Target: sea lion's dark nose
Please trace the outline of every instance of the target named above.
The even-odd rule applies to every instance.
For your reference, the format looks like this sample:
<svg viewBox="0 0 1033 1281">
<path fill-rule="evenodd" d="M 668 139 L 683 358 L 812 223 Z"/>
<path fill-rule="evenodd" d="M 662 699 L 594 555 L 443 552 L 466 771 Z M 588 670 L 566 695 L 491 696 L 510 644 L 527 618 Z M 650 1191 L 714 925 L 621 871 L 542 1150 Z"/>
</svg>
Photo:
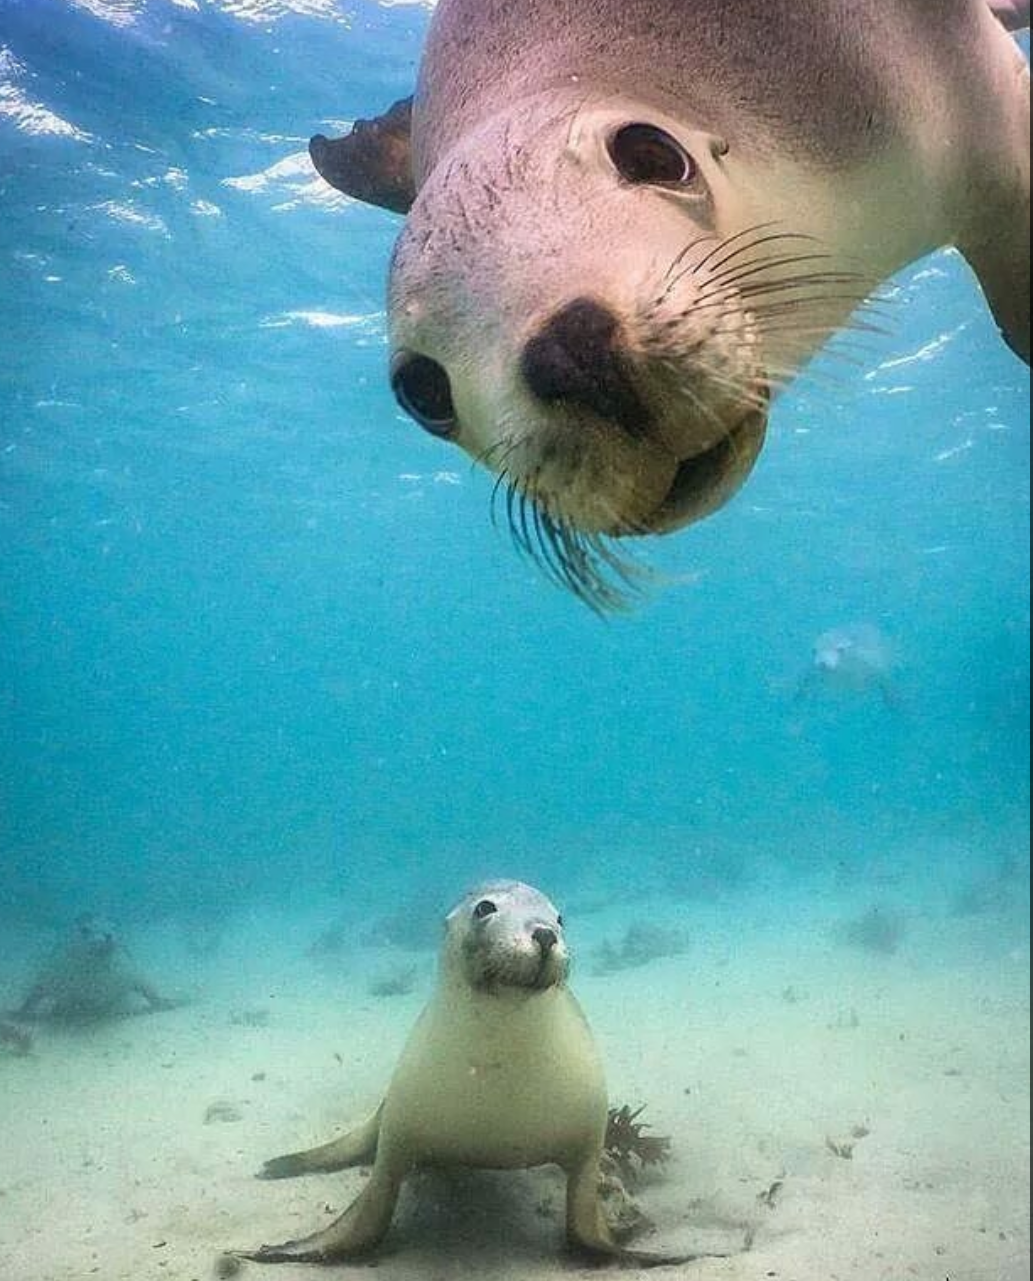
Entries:
<svg viewBox="0 0 1033 1281">
<path fill-rule="evenodd" d="M 523 379 L 536 397 L 545 402 L 565 401 L 582 406 L 615 423 L 632 436 L 644 435 L 648 425 L 648 412 L 635 391 L 628 354 L 622 349 L 619 320 L 609 309 L 595 300 L 586 297 L 576 299 L 552 315 L 526 344 L 521 357 Z"/>
<path fill-rule="evenodd" d="M 545 955 L 549 952 L 556 946 L 558 941 L 557 934 L 551 929 L 547 927 L 536 927 L 532 933 L 532 937 Z"/>
</svg>

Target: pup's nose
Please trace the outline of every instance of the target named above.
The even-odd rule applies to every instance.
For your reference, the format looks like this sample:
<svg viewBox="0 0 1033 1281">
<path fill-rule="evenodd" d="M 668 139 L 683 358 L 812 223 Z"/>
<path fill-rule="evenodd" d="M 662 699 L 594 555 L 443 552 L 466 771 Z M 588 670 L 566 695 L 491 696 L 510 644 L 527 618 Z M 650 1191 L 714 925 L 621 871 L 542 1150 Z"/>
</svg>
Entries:
<svg viewBox="0 0 1033 1281">
<path fill-rule="evenodd" d="M 567 401 L 591 410 L 600 416 L 616 423 L 631 436 L 643 435 L 648 425 L 648 412 L 637 395 L 631 375 L 631 365 L 622 343 L 619 319 L 606 307 L 592 298 L 577 298 L 551 315 L 525 345 L 521 358 L 521 368 L 525 382 L 534 395 L 544 402 Z"/>
<path fill-rule="evenodd" d="M 532 932 L 532 937 L 544 954 L 548 952 L 555 947 L 558 941 L 556 933 L 552 929 L 545 927 L 538 927 Z"/>
</svg>

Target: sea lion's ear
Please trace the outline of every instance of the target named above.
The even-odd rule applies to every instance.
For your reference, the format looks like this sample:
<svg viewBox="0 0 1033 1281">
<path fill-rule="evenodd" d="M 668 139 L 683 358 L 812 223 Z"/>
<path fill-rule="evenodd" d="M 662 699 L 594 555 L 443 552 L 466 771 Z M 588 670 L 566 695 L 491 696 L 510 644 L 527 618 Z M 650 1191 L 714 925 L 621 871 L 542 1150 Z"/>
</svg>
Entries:
<svg viewBox="0 0 1033 1281">
<path fill-rule="evenodd" d="M 400 213 L 407 213 L 415 198 L 411 158 L 411 131 L 412 97 L 394 103 L 387 112 L 373 119 L 357 121 L 348 135 L 332 140 L 318 134 L 309 141 L 309 153 L 316 170 L 329 184 L 353 198 Z"/>
</svg>

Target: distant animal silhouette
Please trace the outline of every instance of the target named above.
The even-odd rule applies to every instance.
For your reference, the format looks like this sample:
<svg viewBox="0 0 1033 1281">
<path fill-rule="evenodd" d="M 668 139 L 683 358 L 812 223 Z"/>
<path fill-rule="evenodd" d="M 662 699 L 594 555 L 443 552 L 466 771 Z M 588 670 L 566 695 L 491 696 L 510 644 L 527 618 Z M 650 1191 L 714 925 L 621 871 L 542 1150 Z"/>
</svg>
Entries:
<svg viewBox="0 0 1033 1281">
<path fill-rule="evenodd" d="M 134 997 L 141 999 L 150 1010 L 169 1009 L 177 1003 L 160 995 L 152 984 L 138 973 L 110 923 L 93 914 L 84 914 L 75 921 L 71 933 L 44 964 L 19 1007 L 12 1012 L 13 1017 L 75 1022 L 92 1022 L 133 1012 Z"/>
<path fill-rule="evenodd" d="M 813 643 L 811 665 L 797 685 L 796 700 L 827 690 L 851 693 L 877 692 L 887 707 L 899 708 L 899 696 L 893 684 L 893 671 L 898 663 L 894 645 L 874 623 L 863 621 L 838 626 L 821 633 Z"/>
</svg>

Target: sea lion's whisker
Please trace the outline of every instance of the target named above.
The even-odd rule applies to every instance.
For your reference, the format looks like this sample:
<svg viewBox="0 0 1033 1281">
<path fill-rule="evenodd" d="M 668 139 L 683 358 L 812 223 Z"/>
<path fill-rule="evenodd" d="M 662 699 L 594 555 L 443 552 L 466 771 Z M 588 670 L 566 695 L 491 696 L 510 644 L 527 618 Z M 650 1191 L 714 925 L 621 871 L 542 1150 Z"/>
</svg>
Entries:
<svg viewBox="0 0 1033 1281">
<path fill-rule="evenodd" d="M 764 238 L 758 234 L 778 225 L 777 220 L 768 220 L 763 222 L 749 226 L 729 236 L 721 238 L 707 254 L 696 263 L 694 269 L 698 270 L 704 266 L 717 254 L 750 236 L 757 236 L 762 243 Z M 731 257 L 756 242 L 750 241 L 731 252 Z M 792 235 L 794 233 L 771 233 L 772 236 Z"/>
<path fill-rule="evenodd" d="M 765 282 L 753 282 L 735 290 L 740 298 L 750 298 L 763 297 L 767 294 L 781 293 L 791 289 L 800 289 L 807 286 L 824 285 L 840 285 L 857 283 L 852 276 L 841 273 L 813 273 L 794 277 Z M 859 292 L 853 295 L 859 303 L 867 296 L 864 292 Z"/>
<path fill-rule="evenodd" d="M 671 280 L 672 275 L 682 264 L 690 252 L 701 244 L 709 243 L 717 239 L 713 234 L 704 234 L 688 242 L 676 256 L 663 275 L 662 279 L 665 283 Z"/>
<path fill-rule="evenodd" d="M 699 274 L 711 260 L 714 254 L 726 248 L 741 237 L 750 235 L 766 226 L 774 226 L 774 222 L 755 228 L 748 228 L 733 236 L 722 239 L 701 259 L 685 265 L 676 276 L 670 279 L 661 296 L 661 300 L 665 299 L 679 282 L 688 274 Z M 718 268 L 764 244 L 780 240 L 814 239 L 801 234 L 785 232 L 773 234 L 740 244 L 716 264 Z M 691 243 L 678 257 L 685 255 L 689 249 L 714 237 L 702 237 Z"/>
<path fill-rule="evenodd" d="M 508 461 L 515 451 L 525 445 L 533 433 L 525 432 L 518 436 L 514 435 L 506 435 L 499 444 L 506 446 L 494 461 L 493 465 L 495 470 L 500 470 L 504 469 Z"/>
<path fill-rule="evenodd" d="M 802 372 L 796 365 L 771 369 L 768 375 L 773 394 L 791 385 L 796 386 L 805 385 L 809 382 L 825 390 L 834 390 L 841 393 L 847 389 L 843 380 L 829 371 L 809 366 Z M 823 349 L 822 356 L 826 354 Z"/>
<path fill-rule="evenodd" d="M 531 555 L 531 548 L 528 542 L 521 509 L 524 500 L 522 485 L 519 480 L 514 480 L 507 484 L 506 493 L 506 510 L 508 527 L 514 543 L 518 550 L 527 555 Z"/>
<path fill-rule="evenodd" d="M 750 313 L 761 322 L 765 333 L 776 333 L 791 328 L 794 321 L 802 328 L 820 329 L 824 327 L 815 317 L 824 315 L 826 298 L 772 305 L 771 311 L 761 307 L 751 308 Z M 876 311 L 872 312 L 862 305 L 856 308 L 854 312 L 841 320 L 837 319 L 834 329 L 877 335 L 885 335 L 895 332 L 894 318 Z M 838 299 L 833 294 L 833 300 L 850 302 L 850 299 Z"/>
<path fill-rule="evenodd" d="M 521 487 L 519 496 L 518 511 L 519 525 L 522 544 L 533 557 L 533 550 L 532 535 L 533 529 L 533 514 L 536 509 L 536 503 L 529 495 L 526 487 Z"/>
<path fill-rule="evenodd" d="M 780 305 L 790 310 L 807 305 L 820 308 L 822 304 L 831 302 L 851 304 L 853 308 L 869 308 L 867 294 L 850 292 L 818 292 L 808 295 L 794 295 L 784 296 L 769 303 L 764 302 L 765 293 L 773 292 L 785 295 L 788 288 L 803 288 L 811 282 L 803 280 L 780 282 L 786 287 L 773 290 L 751 289 L 737 296 L 735 292 L 723 290 L 691 304 L 677 315 L 677 319 L 687 320 L 697 312 L 718 308 L 729 314 L 741 313 L 743 298 L 751 299 L 748 309 L 749 314 L 763 314 L 765 307 Z"/>
<path fill-rule="evenodd" d="M 874 330 L 868 326 L 853 327 L 847 326 L 839 326 L 834 329 L 827 325 L 801 325 L 779 324 L 765 330 L 766 334 L 774 337 L 807 340 L 808 349 L 813 346 L 813 339 L 833 339 L 836 335 L 851 330 L 859 336 L 872 333 L 881 334 L 886 331 Z M 854 345 L 852 349 L 860 354 L 874 355 L 873 349 Z M 819 347 L 815 354 L 826 351 L 825 347 Z"/>
<path fill-rule="evenodd" d="M 712 291 L 714 287 L 729 287 L 763 272 L 771 272 L 785 267 L 808 263 L 832 261 L 832 255 L 823 253 L 790 255 L 756 261 L 752 260 L 729 267 L 719 274 L 708 275 L 698 291 L 702 294 Z"/>
<path fill-rule="evenodd" d="M 551 582 L 563 590 L 569 591 L 600 616 L 629 607 L 629 593 L 642 591 L 642 580 L 651 576 L 650 571 L 614 551 L 605 535 L 584 533 L 556 512 L 546 498 L 537 491 L 537 474 L 521 479 L 507 475 L 505 482 L 510 533 L 517 550 Z M 614 527 L 629 533 L 648 533 L 647 529 L 624 519 L 611 511 L 609 515 Z M 606 572 L 618 579 L 618 584 L 608 581 Z"/>
<path fill-rule="evenodd" d="M 788 334 L 792 333 L 818 335 L 825 333 L 831 334 L 837 331 L 848 331 L 852 333 L 879 336 L 884 336 L 893 332 L 892 328 L 849 317 L 833 326 L 822 321 L 820 311 L 817 317 L 811 316 L 805 311 L 795 316 L 791 311 L 761 318 L 765 335 Z"/>
<path fill-rule="evenodd" d="M 503 435 L 500 439 L 488 446 L 483 450 L 471 456 L 471 466 L 491 466 L 491 458 L 502 451 L 510 452 L 516 443 L 511 435 Z M 499 458 L 500 465 L 504 458 Z"/>
<path fill-rule="evenodd" d="M 500 489 L 504 486 L 508 486 L 510 479 L 508 470 L 504 468 L 497 474 L 491 490 L 489 502 L 489 518 L 493 528 L 498 528 L 498 523 L 496 511 L 498 497 Z"/>
<path fill-rule="evenodd" d="M 543 538 L 547 543 L 553 557 L 560 567 L 559 584 L 565 586 L 597 613 L 604 614 L 607 603 L 607 586 L 586 555 L 581 542 L 582 536 L 566 522 L 553 516 L 546 507 L 540 508 Z"/>
<path fill-rule="evenodd" d="M 544 502 L 534 502 L 534 519 L 540 552 L 538 564 L 548 578 L 561 589 L 568 590 L 594 610 L 598 611 L 595 585 L 583 562 L 583 558 L 574 554 L 563 535 L 568 526 L 561 519 L 552 515 Z"/>
<path fill-rule="evenodd" d="M 519 548 L 514 511 L 518 496 L 517 481 L 507 474 L 505 482 L 505 500 L 506 524 L 512 540 Z"/>
<path fill-rule="evenodd" d="M 590 574 L 596 612 L 600 614 L 626 612 L 633 606 L 633 598 L 643 595 L 645 580 L 651 577 L 648 569 L 639 565 L 630 557 L 616 553 L 603 534 L 580 535 L 580 554 L 586 573 Z M 615 578 L 616 582 L 608 581 L 600 566 Z"/>
<path fill-rule="evenodd" d="M 781 292 L 788 288 L 803 288 L 808 285 L 822 288 L 822 292 L 814 297 L 827 297 L 829 286 L 858 286 L 854 294 L 858 301 L 863 301 L 868 295 L 863 281 L 846 273 L 795 272 L 788 275 L 774 276 L 769 279 L 748 279 L 743 283 L 736 281 L 723 282 L 715 288 L 701 290 L 696 305 L 702 306 L 712 298 L 724 296 L 741 301 L 745 298 L 763 297 L 767 292 Z"/>
<path fill-rule="evenodd" d="M 737 374 L 730 374 L 709 359 L 696 360 L 695 372 L 705 384 L 728 391 L 736 402 L 751 410 L 762 410 L 767 408 L 767 397 L 753 389 L 759 381 L 755 378 L 751 380 Z M 681 388 L 696 405 L 700 404 L 699 398 L 687 382 Z M 724 423 L 711 411 L 711 420 L 719 427 L 723 427 Z"/>
<path fill-rule="evenodd" d="M 531 506 L 534 527 L 539 553 L 537 561 L 546 574 L 555 584 L 578 594 L 580 589 L 579 583 L 566 560 L 555 536 L 555 524 L 550 517 L 544 505 L 536 501 Z"/>
<path fill-rule="evenodd" d="M 788 239 L 794 241 L 792 246 L 779 244 L 774 250 L 764 247 L 775 242 L 776 238 L 768 237 L 763 241 L 742 246 L 733 254 L 714 264 L 703 273 L 704 282 L 725 277 L 752 266 L 777 263 L 782 258 L 805 261 L 814 259 L 831 260 L 836 256 L 809 237 L 785 236 L 776 239 Z M 805 238 L 807 244 L 802 246 L 794 242 Z M 758 250 L 763 251 L 749 257 L 743 256 Z"/>
<path fill-rule="evenodd" d="M 776 299 L 769 302 L 759 301 L 751 303 L 750 314 L 757 316 L 768 316 L 775 318 L 783 314 L 792 315 L 803 314 L 807 308 L 819 308 L 831 301 L 855 303 L 855 316 L 860 315 L 891 319 L 891 313 L 881 309 L 878 303 L 853 293 L 815 293 L 815 294 Z"/>
<path fill-rule="evenodd" d="M 698 273 L 706 266 L 706 276 L 711 276 L 743 254 L 748 253 L 764 245 L 789 240 L 807 240 L 813 243 L 815 238 L 801 233 L 781 232 L 757 237 L 755 240 L 739 245 L 729 253 L 711 263 L 712 254 L 700 261 L 695 269 Z M 733 237 L 724 243 L 729 244 L 737 237 Z"/>
<path fill-rule="evenodd" d="M 747 228 L 729 237 L 718 237 L 712 234 L 705 234 L 694 239 L 680 251 L 663 277 L 664 281 L 670 282 L 664 293 L 664 297 L 676 283 L 687 274 L 699 272 L 712 258 L 714 254 L 720 252 L 744 236 L 751 235 L 762 228 Z M 683 269 L 679 270 L 690 252 L 699 245 L 712 243 L 712 248 L 697 261 L 685 264 Z M 746 251 L 751 247 L 752 241 L 731 252 L 730 257 L 734 257 L 737 253 Z M 774 226 L 774 222 L 761 226 Z M 674 276 L 676 269 L 678 274 Z"/>
<path fill-rule="evenodd" d="M 600 616 L 619 609 L 623 603 L 621 594 L 606 580 L 593 556 L 590 535 L 585 535 L 576 530 L 567 522 L 554 523 L 554 536 L 567 572 L 582 600 Z"/>
<path fill-rule="evenodd" d="M 703 363 L 697 368 L 707 383 L 731 392 L 737 402 L 750 409 L 761 410 L 767 408 L 767 397 L 755 391 L 740 377 L 729 375 L 722 370 L 708 363 Z M 766 386 L 766 378 L 760 381 Z M 685 391 L 691 390 L 686 386 Z"/>
<path fill-rule="evenodd" d="M 628 554 L 618 554 L 603 535 L 595 534 L 589 537 L 589 542 L 593 551 L 619 579 L 624 586 L 634 592 L 641 593 L 645 583 L 655 580 L 657 574 L 649 567 L 641 564 Z M 648 532 L 640 523 L 621 520 L 626 532 L 642 536 Z"/>
</svg>

